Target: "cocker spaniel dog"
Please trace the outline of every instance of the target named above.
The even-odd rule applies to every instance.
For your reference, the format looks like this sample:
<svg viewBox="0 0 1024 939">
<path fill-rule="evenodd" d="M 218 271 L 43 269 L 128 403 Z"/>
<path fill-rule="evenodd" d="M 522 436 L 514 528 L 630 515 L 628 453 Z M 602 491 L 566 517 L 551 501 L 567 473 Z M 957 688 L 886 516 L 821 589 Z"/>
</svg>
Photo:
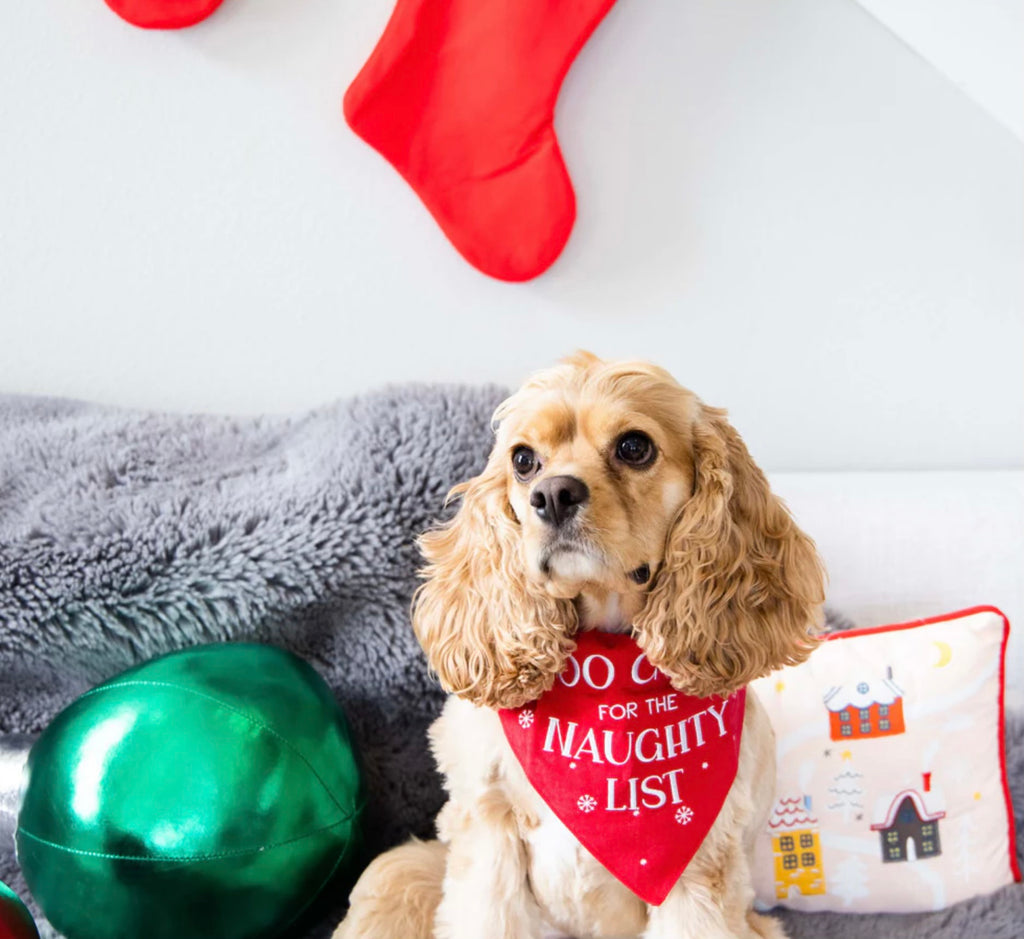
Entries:
<svg viewBox="0 0 1024 939">
<path fill-rule="evenodd" d="M 450 522 L 421 536 L 425 579 L 413 602 L 413 625 L 434 672 L 451 695 L 429 735 L 448 796 L 433 842 L 413 841 L 377 857 L 358 881 L 336 939 L 536 939 L 785 937 L 776 921 L 754 912 L 749 860 L 755 836 L 766 822 L 774 787 L 774 739 L 764 711 L 744 685 L 778 667 L 803 661 L 812 650 L 823 597 L 823 570 L 815 548 L 770 488 L 723 411 L 705 405 L 661 368 L 642 362 L 609 362 L 582 351 L 533 377 L 494 412 L 495 445 L 482 474 L 452 489 L 462 502 Z M 582 718 L 539 717 L 546 700 L 586 681 L 591 690 L 610 684 L 612 653 L 581 664 L 572 655 L 587 640 L 634 643 L 633 683 L 660 678 L 669 694 L 599 705 L 602 715 L 639 719 L 647 711 L 688 705 L 690 717 L 616 738 L 611 731 L 585 731 Z M 599 775 L 619 764 L 616 747 L 632 748 L 636 767 L 671 757 L 699 759 L 703 743 L 727 771 L 715 804 L 706 758 L 662 773 L 608 782 L 562 805 L 536 782 L 569 792 L 592 763 Z M 654 903 L 623 871 L 660 851 L 670 859 L 704 805 L 704 829 Z M 543 777 L 531 776 L 514 743 L 532 733 L 541 757 L 557 761 Z M 616 855 L 617 875 L 580 842 L 583 838 Z M 645 828 L 642 813 L 664 821 Z M 727 704 L 736 714 L 729 733 Z"/>
</svg>

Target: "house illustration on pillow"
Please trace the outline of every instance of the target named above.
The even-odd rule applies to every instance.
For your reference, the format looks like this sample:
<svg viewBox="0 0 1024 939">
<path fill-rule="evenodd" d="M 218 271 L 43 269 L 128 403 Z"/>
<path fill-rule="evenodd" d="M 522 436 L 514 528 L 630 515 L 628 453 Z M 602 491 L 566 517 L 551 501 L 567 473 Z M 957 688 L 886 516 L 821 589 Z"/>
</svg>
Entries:
<svg viewBox="0 0 1024 939">
<path fill-rule="evenodd" d="M 911 788 L 904 789 L 886 801 L 887 807 L 881 821 L 871 825 L 871 830 L 879 832 L 881 853 L 883 862 L 910 861 L 938 856 L 942 853 L 938 821 L 946 817 L 940 794 L 932 791 L 931 782 L 931 773 L 924 773 L 923 793 Z"/>
<path fill-rule="evenodd" d="M 903 710 L 903 691 L 893 680 L 890 666 L 884 679 L 872 681 L 861 680 L 854 684 L 832 686 L 823 698 L 829 713 L 831 739 L 839 741 L 861 738 L 881 737 L 905 733 Z"/>
<path fill-rule="evenodd" d="M 822 894 L 826 891 L 817 818 L 811 813 L 811 796 L 778 798 L 768 823 L 768 829 L 771 835 L 775 866 L 775 890 L 777 899 L 786 899 L 793 889 L 804 895 Z"/>
</svg>

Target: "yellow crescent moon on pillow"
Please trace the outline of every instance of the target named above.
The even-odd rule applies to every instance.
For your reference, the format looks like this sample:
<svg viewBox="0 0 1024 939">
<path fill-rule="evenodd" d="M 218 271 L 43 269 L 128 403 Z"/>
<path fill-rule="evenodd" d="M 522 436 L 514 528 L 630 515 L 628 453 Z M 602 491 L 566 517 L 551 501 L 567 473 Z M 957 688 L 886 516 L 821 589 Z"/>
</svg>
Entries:
<svg viewBox="0 0 1024 939">
<path fill-rule="evenodd" d="M 935 640 L 934 643 L 939 649 L 939 658 L 934 667 L 939 668 L 947 666 L 951 660 L 952 654 L 952 650 L 950 646 L 947 642 Z"/>
</svg>

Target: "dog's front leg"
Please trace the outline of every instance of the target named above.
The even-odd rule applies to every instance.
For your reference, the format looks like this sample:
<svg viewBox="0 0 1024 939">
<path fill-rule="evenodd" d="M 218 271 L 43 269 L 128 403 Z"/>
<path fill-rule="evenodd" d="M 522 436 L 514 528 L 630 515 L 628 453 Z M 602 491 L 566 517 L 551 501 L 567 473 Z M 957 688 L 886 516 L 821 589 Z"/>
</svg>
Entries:
<svg viewBox="0 0 1024 939">
<path fill-rule="evenodd" d="M 736 939 L 747 934 L 730 929 L 719 900 L 706 885 L 695 882 L 687 882 L 683 879 L 679 882 L 660 906 L 650 908 L 648 924 L 642 939 Z"/>
<path fill-rule="evenodd" d="M 763 937 L 785 939 L 785 934 L 773 920 L 754 914 L 751 909 L 754 893 L 750 883 L 749 868 L 742 851 L 736 845 L 717 853 L 714 861 L 697 856 L 660 906 L 649 908 L 648 924 L 642 939 L 759 939 Z"/>
<path fill-rule="evenodd" d="M 495 788 L 468 807 L 448 802 L 437 821 L 440 837 L 450 843 L 442 897 L 435 921 L 435 939 L 541 939 L 543 918 L 529 886 L 527 856 L 512 807 L 504 794 Z"/>
</svg>

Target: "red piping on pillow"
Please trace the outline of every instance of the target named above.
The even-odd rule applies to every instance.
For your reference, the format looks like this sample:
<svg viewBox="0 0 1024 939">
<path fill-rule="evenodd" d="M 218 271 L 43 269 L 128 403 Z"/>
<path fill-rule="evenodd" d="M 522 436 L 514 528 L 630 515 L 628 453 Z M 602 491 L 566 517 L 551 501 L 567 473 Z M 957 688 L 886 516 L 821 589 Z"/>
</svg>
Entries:
<svg viewBox="0 0 1024 939">
<path fill-rule="evenodd" d="M 992 605 L 980 605 L 940 616 L 901 623 L 839 631 L 820 635 L 820 639 L 826 641 L 906 629 L 948 621 L 986 612 L 994 613 L 1002 618 L 1004 626 L 1000 652 L 999 683 L 999 706 L 998 737 L 1002 784 L 1008 820 L 1008 840 L 1010 867 L 1015 883 L 1023 880 L 1016 856 L 1016 837 L 1013 808 L 1007 777 L 1005 745 L 1005 660 L 1010 628 L 1009 620 L 1002 611 Z"/>
</svg>

